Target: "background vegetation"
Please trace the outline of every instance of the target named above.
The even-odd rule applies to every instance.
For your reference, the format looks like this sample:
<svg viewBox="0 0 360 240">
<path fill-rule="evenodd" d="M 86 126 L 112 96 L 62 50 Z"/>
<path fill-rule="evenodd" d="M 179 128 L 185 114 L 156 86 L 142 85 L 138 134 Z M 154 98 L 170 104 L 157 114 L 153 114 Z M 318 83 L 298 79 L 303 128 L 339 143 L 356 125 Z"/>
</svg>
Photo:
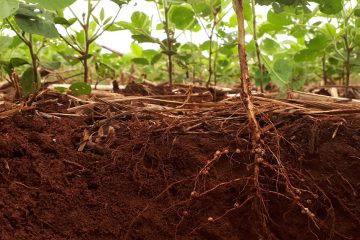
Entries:
<svg viewBox="0 0 360 240">
<path fill-rule="evenodd" d="M 88 3 L 82 13 L 74 12 L 71 6 L 76 0 L 31 0 L 27 1 L 15 0 L 0 0 L 0 16 L 1 22 L 0 51 L 1 79 L 9 81 L 16 85 L 17 78 L 23 95 L 27 95 L 38 88 L 42 80 L 94 83 L 116 79 L 123 83 L 129 80 L 139 80 L 144 78 L 155 81 L 174 83 L 199 83 L 208 85 L 238 83 L 239 73 L 237 50 L 237 23 L 231 0 L 147 0 L 155 3 L 161 22 L 153 29 L 152 17 L 142 12 L 134 12 L 130 21 L 121 21 L 120 9 L 127 4 L 133 4 L 137 1 L 121 0 L 112 0 L 118 10 L 116 16 L 109 16 L 106 10 L 99 7 L 99 2 L 111 0 L 80 0 Z M 247 49 L 251 78 L 261 90 L 271 81 L 282 89 L 302 89 L 304 85 L 310 83 L 348 86 L 351 81 L 357 81 L 360 70 L 360 34 L 357 30 L 360 26 L 360 6 L 356 0 L 244 0 L 247 37 Z M 105 53 L 103 48 L 95 42 L 104 31 L 127 31 L 134 41 L 131 45 L 132 52 L 127 54 L 117 52 L 110 49 L 110 53 Z M 205 31 L 208 37 L 199 45 L 191 41 L 191 35 L 199 31 Z M 270 6 L 266 16 L 256 14 L 259 6 Z M 154 33 L 155 29 L 165 32 L 164 38 L 158 38 Z M 153 43 L 153 49 L 143 49 L 142 43 Z M 179 41 L 179 36 L 190 36 L 188 42 Z M 72 17 L 64 18 L 64 9 L 72 13 Z M 86 85 L 79 84 L 76 88 L 87 91 Z"/>
</svg>

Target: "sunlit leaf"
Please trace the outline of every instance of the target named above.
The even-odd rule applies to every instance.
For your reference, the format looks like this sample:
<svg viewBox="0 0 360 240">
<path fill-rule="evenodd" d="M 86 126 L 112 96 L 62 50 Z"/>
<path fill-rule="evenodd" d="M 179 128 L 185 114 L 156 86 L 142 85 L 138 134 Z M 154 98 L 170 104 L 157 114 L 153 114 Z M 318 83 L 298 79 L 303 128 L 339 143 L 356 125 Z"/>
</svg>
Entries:
<svg viewBox="0 0 360 240">
<path fill-rule="evenodd" d="M 150 32 L 151 22 L 150 18 L 144 13 L 142 12 L 137 11 L 133 13 L 131 17 L 132 25 L 132 27 L 134 27 L 142 30 L 146 32 Z M 129 27 L 128 25 L 127 27 Z"/>
<path fill-rule="evenodd" d="M 319 7 L 320 11 L 326 14 L 335 14 L 339 12 L 343 9 L 343 0 L 320 0 L 320 5 Z"/>
<path fill-rule="evenodd" d="M 194 13 L 190 6 L 186 5 L 173 5 L 170 10 L 169 15 L 170 21 L 175 24 L 176 28 L 183 30 L 184 30 L 190 26 L 190 25 L 194 20 Z"/>
<path fill-rule="evenodd" d="M 137 56 L 142 56 L 143 50 L 140 45 L 136 44 L 137 43 L 132 43 L 130 46 L 133 54 Z"/>
<path fill-rule="evenodd" d="M 14 13 L 15 13 L 19 6 L 19 4 L 18 0 L 0 0 L 0 19 L 6 18 L 7 17 Z"/>
<path fill-rule="evenodd" d="M 71 85 L 69 88 L 73 94 L 78 95 L 86 95 L 91 93 L 91 89 L 92 90 L 90 85 L 83 82 L 76 82 L 72 84 Z"/>
<path fill-rule="evenodd" d="M 59 10 L 64 9 L 64 8 L 69 6 L 77 0 L 30 0 L 28 1 L 32 3 L 36 3 L 40 6 L 47 9 L 52 10 Z"/>
</svg>

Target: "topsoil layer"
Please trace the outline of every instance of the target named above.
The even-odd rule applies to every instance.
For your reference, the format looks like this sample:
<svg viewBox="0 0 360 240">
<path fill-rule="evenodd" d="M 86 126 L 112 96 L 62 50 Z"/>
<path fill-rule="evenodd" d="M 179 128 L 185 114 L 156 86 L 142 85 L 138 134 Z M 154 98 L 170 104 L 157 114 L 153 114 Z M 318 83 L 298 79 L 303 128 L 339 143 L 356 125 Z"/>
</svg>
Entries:
<svg viewBox="0 0 360 240">
<path fill-rule="evenodd" d="M 22 114 L 16 114 L 0 122 L 0 240 L 25 240 L 37 239 L 68 240 L 171 239 L 227 239 L 257 240 L 262 239 L 301 240 L 324 239 L 360 239 L 360 115 L 326 117 L 288 116 L 271 118 L 278 130 L 271 129 L 263 135 L 267 148 L 265 161 L 275 166 L 281 161 L 294 188 L 298 189 L 298 196 L 290 196 L 279 169 L 279 174 L 266 170 L 260 170 L 264 202 L 267 212 L 263 212 L 270 235 L 264 237 L 259 228 L 257 210 L 250 197 L 253 192 L 251 187 L 252 161 L 247 136 L 241 133 L 180 131 L 175 128 L 154 130 L 154 121 L 139 118 L 136 113 L 117 120 L 116 126 L 101 131 L 92 125 L 96 119 L 76 117 L 47 118 L 30 111 Z M 219 158 L 212 167 L 200 173 L 201 168 L 213 159 L 217 150 Z M 317 220 L 313 222 L 305 210 L 311 212 Z M 85 146 L 84 142 L 88 141 L 91 135 L 93 143 Z M 246 127 L 245 123 L 238 122 L 239 128 Z M 306 208 L 300 208 L 298 203 L 302 204 Z"/>
</svg>

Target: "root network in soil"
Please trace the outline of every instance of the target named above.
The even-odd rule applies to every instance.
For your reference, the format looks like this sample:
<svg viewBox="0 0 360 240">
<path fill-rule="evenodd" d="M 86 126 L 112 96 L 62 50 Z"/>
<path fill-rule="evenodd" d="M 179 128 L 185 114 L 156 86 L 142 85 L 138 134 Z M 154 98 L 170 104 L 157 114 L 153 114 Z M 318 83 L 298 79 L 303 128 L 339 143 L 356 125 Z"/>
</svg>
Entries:
<svg viewBox="0 0 360 240">
<path fill-rule="evenodd" d="M 145 99 L 116 100 L 100 99 L 87 101 L 48 92 L 35 101 L 31 107 L 16 107 L 2 106 L 0 114 L 0 240 L 45 239 L 113 240 L 126 239 L 205 239 L 247 239 L 251 240 L 266 239 L 293 240 L 360 239 L 360 113 L 353 108 L 347 111 L 329 110 L 321 112 L 324 106 L 305 111 L 306 106 L 292 103 L 260 99 L 256 101 L 258 120 L 263 131 L 262 138 L 264 149 L 253 149 L 262 152 L 263 158 L 257 159 L 259 166 L 259 186 L 254 186 L 254 165 L 249 137 L 247 118 L 238 100 L 225 100 L 218 103 L 198 103 Z"/>
</svg>

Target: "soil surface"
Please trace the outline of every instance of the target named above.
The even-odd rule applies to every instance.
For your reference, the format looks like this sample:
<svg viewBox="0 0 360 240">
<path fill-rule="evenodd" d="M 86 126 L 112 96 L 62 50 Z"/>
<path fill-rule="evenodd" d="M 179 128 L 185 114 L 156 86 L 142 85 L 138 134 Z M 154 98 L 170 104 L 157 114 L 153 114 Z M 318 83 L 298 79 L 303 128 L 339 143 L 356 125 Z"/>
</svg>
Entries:
<svg viewBox="0 0 360 240">
<path fill-rule="evenodd" d="M 31 110 L 13 115 L 0 121 L 0 240 L 23 240 L 41 239 L 64 240 L 175 239 L 233 240 L 242 239 L 253 240 L 264 239 L 298 240 L 327 239 L 360 239 L 360 114 L 336 116 L 279 115 L 269 116 L 276 128 L 270 128 L 263 135 L 266 151 L 264 167 L 260 169 L 262 194 L 267 212 L 262 212 L 270 234 L 265 238 L 259 230 L 259 215 L 253 200 L 252 173 L 252 162 L 246 121 L 238 117 L 232 120 L 239 131 L 227 131 L 226 122 L 222 129 L 216 129 L 210 124 L 201 124 L 185 131 L 180 120 L 175 119 L 170 128 L 161 120 L 148 118 L 141 113 L 125 114 L 112 121 L 102 122 L 94 116 L 50 118 Z M 55 104 L 37 108 L 46 113 L 66 111 Z M 292 189 L 296 189 L 297 196 L 291 195 L 287 181 Z M 287 180 L 281 173 L 286 170 Z"/>
</svg>

